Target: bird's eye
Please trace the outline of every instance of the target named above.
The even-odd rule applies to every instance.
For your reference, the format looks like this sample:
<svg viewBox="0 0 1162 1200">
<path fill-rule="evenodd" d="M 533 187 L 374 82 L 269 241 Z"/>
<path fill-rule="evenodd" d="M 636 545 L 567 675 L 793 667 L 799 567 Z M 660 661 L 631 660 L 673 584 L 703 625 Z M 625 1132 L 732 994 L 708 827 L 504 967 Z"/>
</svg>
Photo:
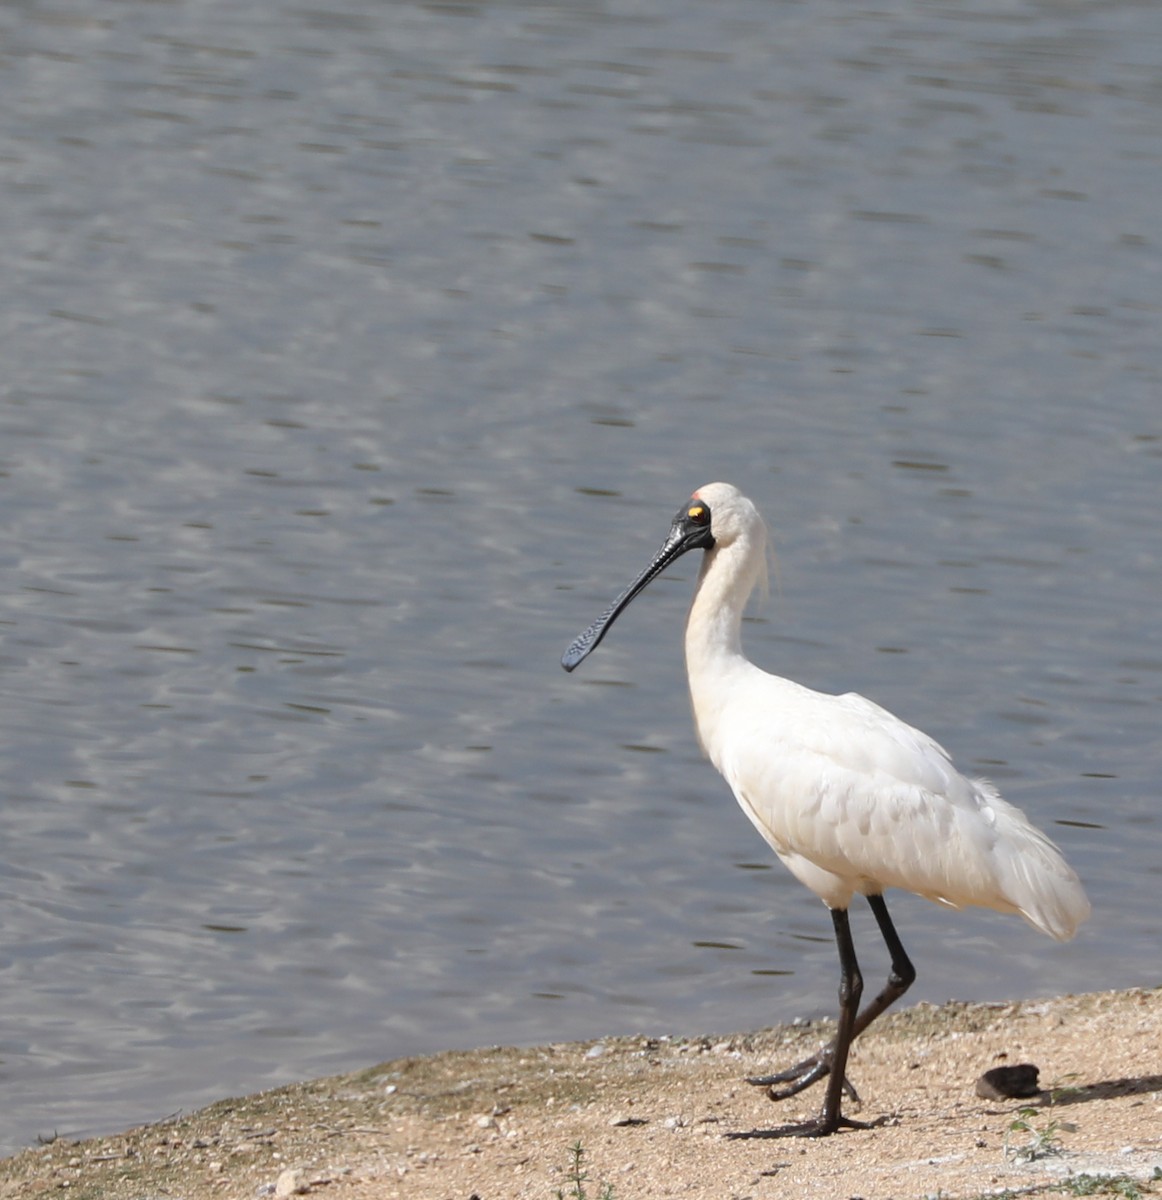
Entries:
<svg viewBox="0 0 1162 1200">
<path fill-rule="evenodd" d="M 711 518 L 709 509 L 703 502 L 694 502 L 689 507 L 686 514 L 688 519 L 696 526 L 705 526 L 709 525 Z"/>
</svg>

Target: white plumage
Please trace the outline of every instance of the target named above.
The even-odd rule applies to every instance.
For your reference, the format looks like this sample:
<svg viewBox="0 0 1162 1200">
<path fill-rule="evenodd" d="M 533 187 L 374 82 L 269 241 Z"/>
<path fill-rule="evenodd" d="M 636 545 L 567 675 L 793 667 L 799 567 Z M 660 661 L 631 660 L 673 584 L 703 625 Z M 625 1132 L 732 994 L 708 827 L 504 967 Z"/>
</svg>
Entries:
<svg viewBox="0 0 1162 1200">
<path fill-rule="evenodd" d="M 973 905 L 1021 915 L 1040 931 L 1060 940 L 1068 939 L 1091 911 L 1080 882 L 1054 845 L 988 783 L 961 776 L 940 744 L 860 694 L 826 695 L 757 669 L 741 652 L 741 622 L 747 599 L 765 573 L 767 533 L 756 507 L 732 485 L 717 482 L 698 489 L 675 518 L 669 536 L 648 568 L 569 649 L 561 662 L 570 671 L 596 646 L 615 617 L 670 562 L 692 548 L 705 550 L 686 627 L 685 651 L 695 722 L 702 747 L 730 786 L 744 811 L 787 868 L 833 911 L 842 969 L 840 1031 L 831 1047 L 789 1071 L 753 1081 L 765 1085 L 790 1082 L 792 1086 L 770 1092 L 778 1100 L 832 1073 L 821 1118 L 806 1125 L 754 1132 L 751 1136 L 820 1135 L 854 1123 L 840 1113 L 847 1048 L 851 1041 L 911 984 L 914 974 L 888 916 L 881 893 L 897 887 L 953 907 Z M 854 893 L 868 897 L 893 957 L 893 972 L 886 989 L 861 1013 L 857 1013 L 861 982 L 845 914 Z"/>
</svg>

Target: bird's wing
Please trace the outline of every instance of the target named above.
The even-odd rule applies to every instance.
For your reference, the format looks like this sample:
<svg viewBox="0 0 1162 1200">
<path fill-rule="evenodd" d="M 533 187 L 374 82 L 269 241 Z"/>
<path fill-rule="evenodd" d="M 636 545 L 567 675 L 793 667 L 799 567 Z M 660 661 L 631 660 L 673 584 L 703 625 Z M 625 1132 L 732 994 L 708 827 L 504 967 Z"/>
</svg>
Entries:
<svg viewBox="0 0 1162 1200">
<path fill-rule="evenodd" d="M 755 705 L 741 705 L 750 715 L 731 724 L 718 765 L 753 822 L 781 855 L 798 855 L 863 890 L 867 885 L 902 886 L 935 897 L 948 897 L 958 859 L 971 872 L 982 870 L 997 840 L 991 800 L 995 792 L 960 775 L 939 743 L 858 694 L 832 696 L 796 688 L 769 688 L 762 720 L 755 720 Z"/>
<path fill-rule="evenodd" d="M 955 906 L 975 905 L 1022 914 L 1036 927 L 1056 938 L 1068 938 L 1090 909 L 1081 885 L 1054 845 L 988 783 L 960 775 L 938 742 L 860 695 L 823 695 L 776 677 L 749 675 L 736 678 L 711 742 L 712 756 L 751 820 L 798 878 L 834 907 L 845 905 L 852 891 L 871 892 L 894 886 Z"/>
<path fill-rule="evenodd" d="M 860 694 L 829 695 L 765 675 L 755 690 L 764 693 L 760 704 L 744 696 L 722 725 L 735 752 L 767 762 L 803 756 L 812 760 L 812 767 L 826 771 L 846 771 L 867 782 L 896 783 L 938 793 L 946 792 L 959 776 L 947 751 L 938 742 Z"/>
<path fill-rule="evenodd" d="M 829 752 L 836 761 L 854 769 L 888 775 L 902 783 L 919 786 L 931 791 L 942 792 L 948 789 L 950 781 L 958 775 L 947 750 L 932 737 L 905 722 L 874 702 L 855 692 L 825 699 L 834 700 L 836 713 L 843 713 L 843 719 L 837 720 L 835 734 L 830 740 Z"/>
</svg>

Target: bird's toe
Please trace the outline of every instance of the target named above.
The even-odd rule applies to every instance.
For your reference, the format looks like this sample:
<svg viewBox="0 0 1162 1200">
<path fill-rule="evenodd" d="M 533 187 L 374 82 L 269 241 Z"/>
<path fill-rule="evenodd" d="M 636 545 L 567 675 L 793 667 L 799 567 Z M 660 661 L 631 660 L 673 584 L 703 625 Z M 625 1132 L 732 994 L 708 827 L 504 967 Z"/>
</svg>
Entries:
<svg viewBox="0 0 1162 1200">
<path fill-rule="evenodd" d="M 768 1098 L 774 1101 L 784 1100 L 797 1095 L 815 1083 L 829 1075 L 831 1066 L 831 1053 L 829 1048 L 785 1070 L 768 1075 L 747 1077 L 746 1082 L 754 1086 L 768 1088 Z M 845 1092 L 853 1102 L 860 1103 L 859 1094 L 845 1075 L 843 1086 Z"/>
<path fill-rule="evenodd" d="M 823 1115 L 808 1121 L 769 1129 L 755 1129 L 747 1131 L 730 1132 L 724 1135 L 727 1139 L 734 1140 L 774 1139 L 793 1137 L 818 1138 L 832 1135 L 842 1129 L 864 1130 L 874 1128 L 883 1121 L 864 1122 L 853 1119 L 841 1114 L 831 1117 Z"/>
</svg>

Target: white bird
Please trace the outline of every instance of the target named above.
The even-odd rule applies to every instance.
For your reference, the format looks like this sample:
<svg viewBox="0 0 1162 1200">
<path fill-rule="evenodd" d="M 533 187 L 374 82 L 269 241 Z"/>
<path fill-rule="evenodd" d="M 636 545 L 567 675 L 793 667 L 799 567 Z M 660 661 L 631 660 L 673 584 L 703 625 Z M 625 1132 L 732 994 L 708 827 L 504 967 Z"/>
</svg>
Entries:
<svg viewBox="0 0 1162 1200">
<path fill-rule="evenodd" d="M 955 908 L 972 905 L 1021 915 L 1039 931 L 1066 941 L 1091 911 L 1080 881 L 1053 843 L 987 782 L 961 776 L 940 744 L 859 694 L 827 695 L 762 671 L 743 656 L 740 625 L 747 600 L 766 568 L 767 530 L 755 506 L 732 485 L 714 482 L 697 490 L 673 519 L 669 535 L 648 567 L 566 651 L 561 665 L 570 672 L 598 645 L 611 623 L 646 585 L 682 554 L 698 548 L 704 552 L 685 632 L 685 655 L 696 728 L 702 748 L 728 783 L 744 812 L 794 876 L 823 900 L 832 915 L 841 968 L 839 1026 L 834 1041 L 818 1054 L 778 1074 L 752 1079 L 778 1101 L 830 1075 L 821 1113 L 808 1123 L 731 1135 L 741 1137 L 827 1136 L 841 1127 L 867 1127 L 841 1113 L 843 1091 L 856 1095 L 844 1076 L 851 1041 L 907 990 L 916 976 L 889 916 L 882 893 L 893 886 Z M 846 912 L 857 892 L 868 900 L 892 960 L 887 985 L 859 1012 L 862 983 Z"/>
</svg>

